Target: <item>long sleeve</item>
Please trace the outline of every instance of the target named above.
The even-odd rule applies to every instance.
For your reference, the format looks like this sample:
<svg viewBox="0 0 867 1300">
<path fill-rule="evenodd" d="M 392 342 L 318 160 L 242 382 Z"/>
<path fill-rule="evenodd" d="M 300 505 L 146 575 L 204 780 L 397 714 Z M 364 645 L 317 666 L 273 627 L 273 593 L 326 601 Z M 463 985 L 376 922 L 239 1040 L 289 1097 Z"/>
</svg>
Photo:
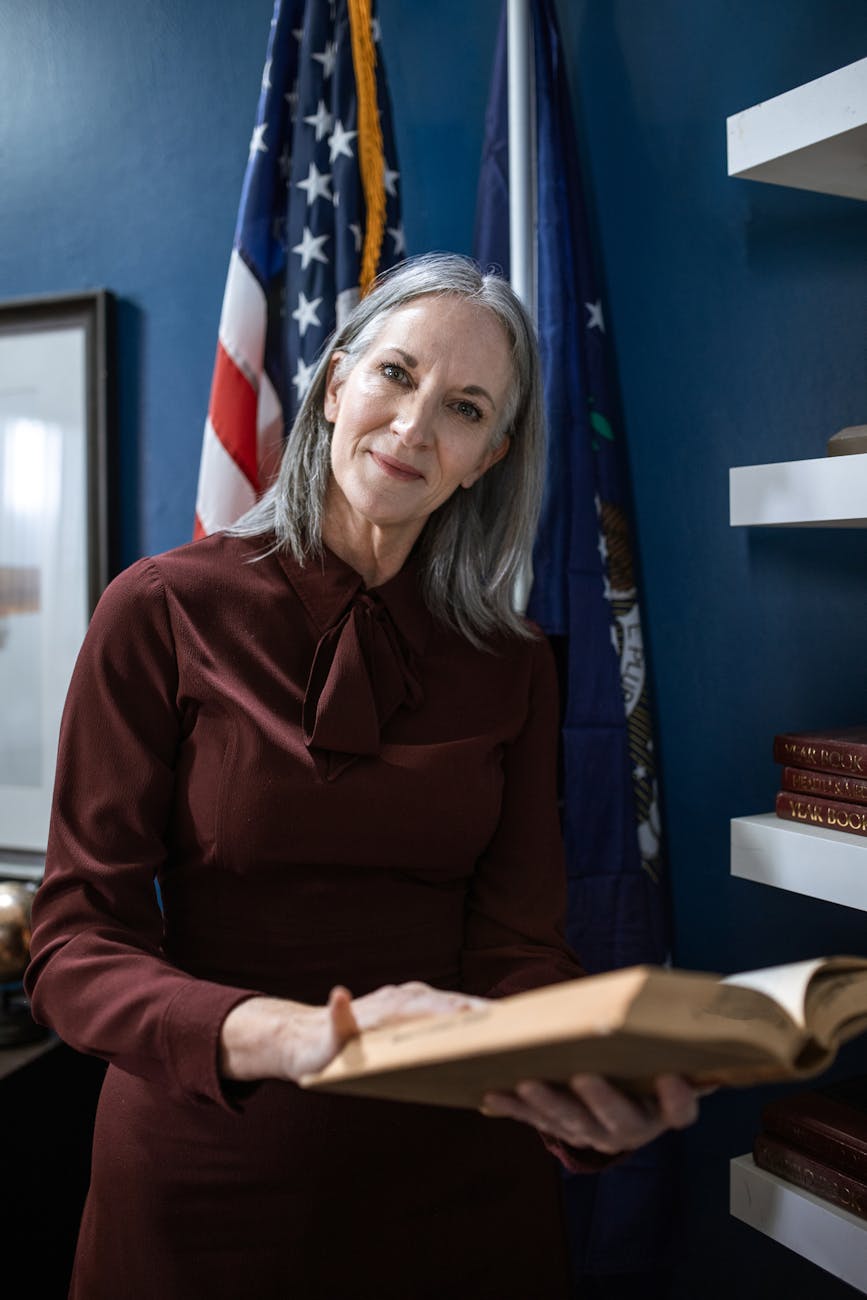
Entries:
<svg viewBox="0 0 867 1300">
<path fill-rule="evenodd" d="M 94 615 L 73 675 L 62 722 L 45 875 L 34 903 L 34 928 L 26 984 L 36 1019 L 51 1026 L 73 1048 L 108 1059 L 126 1071 L 163 1083 L 173 1093 L 227 1104 L 216 1069 L 219 1027 L 228 1011 L 251 992 L 192 977 L 169 964 L 162 951 L 163 924 L 154 880 L 166 862 L 166 833 L 174 800 L 176 752 L 186 719 L 178 700 L 178 666 L 168 609 L 158 572 L 152 562 L 141 561 L 116 579 L 105 592 Z"/>
</svg>

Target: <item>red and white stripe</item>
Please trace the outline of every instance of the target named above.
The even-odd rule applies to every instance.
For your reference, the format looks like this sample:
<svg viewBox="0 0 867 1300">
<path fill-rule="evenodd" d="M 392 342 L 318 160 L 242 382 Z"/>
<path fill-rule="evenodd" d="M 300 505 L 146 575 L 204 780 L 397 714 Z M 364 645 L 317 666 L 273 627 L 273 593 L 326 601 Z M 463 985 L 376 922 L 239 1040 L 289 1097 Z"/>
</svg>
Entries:
<svg viewBox="0 0 867 1300">
<path fill-rule="evenodd" d="M 200 463 L 194 536 L 202 537 L 234 523 L 268 486 L 278 469 L 283 445 L 284 420 L 280 400 L 263 367 L 268 308 L 261 285 L 235 249 L 231 256 L 220 319 L 217 350 Z"/>
</svg>

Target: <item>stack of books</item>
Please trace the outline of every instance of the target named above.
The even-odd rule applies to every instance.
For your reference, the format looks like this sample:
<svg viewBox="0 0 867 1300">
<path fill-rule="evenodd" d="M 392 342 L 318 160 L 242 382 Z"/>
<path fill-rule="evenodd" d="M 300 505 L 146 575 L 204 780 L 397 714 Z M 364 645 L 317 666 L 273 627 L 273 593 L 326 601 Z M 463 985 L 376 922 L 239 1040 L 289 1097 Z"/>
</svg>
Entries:
<svg viewBox="0 0 867 1300">
<path fill-rule="evenodd" d="M 776 813 L 780 818 L 867 837 L 867 723 L 857 726 L 829 731 L 779 734 L 774 739 L 774 759 L 782 765 L 781 789 L 776 798 Z"/>
<path fill-rule="evenodd" d="M 862 1218 L 867 1219 L 867 1076 L 862 1076 L 782 1098 L 765 1106 L 762 1111 L 762 1130 L 755 1139 L 753 1154 L 756 1165 Z"/>
</svg>

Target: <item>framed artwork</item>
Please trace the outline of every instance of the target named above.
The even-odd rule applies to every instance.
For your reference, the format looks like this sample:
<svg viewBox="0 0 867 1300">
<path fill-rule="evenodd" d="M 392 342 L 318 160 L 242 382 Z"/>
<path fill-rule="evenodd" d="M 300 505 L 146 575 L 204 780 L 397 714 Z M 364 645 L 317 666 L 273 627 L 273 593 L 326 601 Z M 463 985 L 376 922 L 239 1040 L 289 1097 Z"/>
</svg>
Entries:
<svg viewBox="0 0 867 1300">
<path fill-rule="evenodd" d="M 80 294 L 0 303 L 0 697 L 4 722 L 0 728 L 0 875 L 42 875 L 60 719 L 72 669 L 93 608 L 109 577 L 109 340 L 112 300 L 106 290 Z"/>
</svg>

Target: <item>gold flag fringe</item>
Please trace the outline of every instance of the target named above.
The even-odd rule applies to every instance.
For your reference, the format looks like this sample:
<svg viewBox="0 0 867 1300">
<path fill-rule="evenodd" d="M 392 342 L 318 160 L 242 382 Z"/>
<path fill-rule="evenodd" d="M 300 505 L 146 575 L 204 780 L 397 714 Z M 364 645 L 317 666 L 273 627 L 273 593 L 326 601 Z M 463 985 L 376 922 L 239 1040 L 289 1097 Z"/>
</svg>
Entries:
<svg viewBox="0 0 867 1300">
<path fill-rule="evenodd" d="M 383 143 L 376 93 L 376 55 L 372 32 L 370 0 L 348 0 L 353 62 L 357 93 L 359 166 L 366 207 L 366 217 L 360 276 L 360 293 L 362 297 L 368 292 L 376 275 L 385 231 L 386 203 L 384 184 L 385 165 Z"/>
</svg>

